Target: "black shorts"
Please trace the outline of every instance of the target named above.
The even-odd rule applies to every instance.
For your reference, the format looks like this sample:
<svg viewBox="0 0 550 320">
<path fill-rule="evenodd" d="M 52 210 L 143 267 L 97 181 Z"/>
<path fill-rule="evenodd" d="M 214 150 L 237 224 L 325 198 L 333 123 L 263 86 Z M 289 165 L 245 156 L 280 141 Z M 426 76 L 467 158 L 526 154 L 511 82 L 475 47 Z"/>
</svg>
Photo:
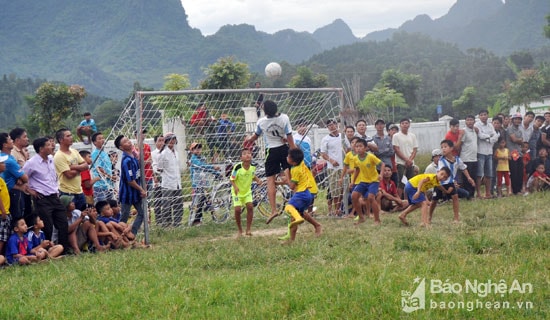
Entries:
<svg viewBox="0 0 550 320">
<path fill-rule="evenodd" d="M 289 148 L 287 144 L 282 146 L 268 149 L 266 149 L 265 172 L 267 177 L 273 176 L 290 167 L 287 161 L 287 159 Z"/>
<path fill-rule="evenodd" d="M 454 183 L 450 183 L 452 184 L 446 184 L 441 186 L 446 190 L 447 190 L 451 187 L 453 187 L 453 191 L 449 194 L 443 193 L 438 187 L 434 188 L 435 192 L 434 192 L 432 200 L 441 200 L 448 199 L 453 195 L 457 194 L 457 188 Z"/>
</svg>

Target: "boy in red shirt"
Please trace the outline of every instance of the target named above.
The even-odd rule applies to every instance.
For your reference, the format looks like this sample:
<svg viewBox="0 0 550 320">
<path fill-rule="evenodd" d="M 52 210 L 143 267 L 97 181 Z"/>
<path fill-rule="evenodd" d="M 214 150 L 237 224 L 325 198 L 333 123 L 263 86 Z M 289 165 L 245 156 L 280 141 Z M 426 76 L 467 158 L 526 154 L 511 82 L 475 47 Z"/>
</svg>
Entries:
<svg viewBox="0 0 550 320">
<path fill-rule="evenodd" d="M 395 182 L 391 180 L 392 172 L 392 166 L 386 165 L 382 174 L 384 179 L 380 180 L 379 192 L 376 199 L 382 211 L 391 212 L 398 210 L 401 211 L 405 209 L 408 205 L 407 200 L 403 200 L 399 198 Z"/>
<path fill-rule="evenodd" d="M 86 204 L 92 206 L 94 205 L 93 188 L 93 184 L 101 179 L 99 176 L 94 178 L 91 177 L 90 169 L 80 172 L 81 176 L 81 184 L 86 200 Z M 86 150 L 79 151 L 81 156 L 86 162 L 90 167 L 92 163 L 91 153 Z"/>
</svg>

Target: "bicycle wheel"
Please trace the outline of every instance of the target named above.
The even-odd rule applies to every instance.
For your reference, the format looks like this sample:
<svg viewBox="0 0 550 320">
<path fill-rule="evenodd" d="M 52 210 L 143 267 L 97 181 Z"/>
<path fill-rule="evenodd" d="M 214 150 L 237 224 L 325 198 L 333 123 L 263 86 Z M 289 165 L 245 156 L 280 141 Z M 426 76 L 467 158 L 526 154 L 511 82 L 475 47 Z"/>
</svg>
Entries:
<svg viewBox="0 0 550 320">
<path fill-rule="evenodd" d="M 215 186 L 212 191 L 211 204 L 211 209 L 210 211 L 212 219 L 215 223 L 222 223 L 226 222 L 229 218 L 231 213 L 232 205 L 231 184 L 226 182 L 225 183 L 221 183 Z"/>
<path fill-rule="evenodd" d="M 271 208 L 267 194 L 267 185 L 263 185 L 257 188 L 257 192 L 254 196 L 256 207 L 258 212 L 263 216 L 267 218 L 271 216 Z M 276 187 L 276 211 L 280 214 L 284 213 L 284 208 L 286 204 L 290 198 L 290 189 L 287 185 L 283 186 L 281 185 Z"/>
</svg>

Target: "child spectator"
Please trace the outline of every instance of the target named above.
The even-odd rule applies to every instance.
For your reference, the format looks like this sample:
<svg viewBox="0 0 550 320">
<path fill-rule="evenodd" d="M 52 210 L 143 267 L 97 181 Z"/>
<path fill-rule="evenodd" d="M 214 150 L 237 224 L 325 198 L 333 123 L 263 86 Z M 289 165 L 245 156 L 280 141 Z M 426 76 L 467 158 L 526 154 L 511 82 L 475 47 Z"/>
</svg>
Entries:
<svg viewBox="0 0 550 320">
<path fill-rule="evenodd" d="M 81 178 L 81 184 L 82 188 L 86 201 L 86 205 L 94 205 L 94 192 L 93 185 L 102 179 L 98 176 L 92 178 L 91 173 L 89 169 L 80 172 Z M 86 150 L 79 151 L 80 156 L 84 159 L 89 166 L 92 164 L 91 153 Z"/>
<path fill-rule="evenodd" d="M 544 189 L 548 189 L 550 185 L 550 178 L 545 172 L 545 168 L 544 164 L 540 163 L 536 166 L 536 170 L 533 174 L 529 180 L 528 184 L 530 193 L 531 192 L 540 191 Z"/>
<path fill-rule="evenodd" d="M 303 151 L 304 155 L 304 162 L 307 167 L 311 170 L 312 162 L 312 154 L 311 149 L 312 143 L 311 139 L 307 136 L 308 126 L 306 122 L 301 120 L 296 123 L 296 131 L 293 135 L 293 138 L 296 145 Z"/>
<path fill-rule="evenodd" d="M 88 215 L 90 223 L 95 227 L 100 244 L 112 248 L 119 248 L 123 247 L 122 244 L 122 238 L 109 230 L 104 222 L 98 220 L 98 215 L 96 207 L 89 207 Z M 110 200 L 101 200 L 97 203 L 104 201 L 108 203 Z"/>
<path fill-rule="evenodd" d="M 207 174 L 208 173 L 219 176 L 220 167 L 207 164 L 201 155 L 202 151 L 202 144 L 194 142 L 190 145 L 189 149 L 192 154 L 190 160 L 190 169 L 193 193 L 193 198 L 192 203 L 196 206 L 195 211 L 196 213 L 194 217 L 190 214 L 189 221 L 189 226 L 195 226 L 200 225 L 202 220 L 202 209 L 207 200 L 207 192 L 205 189 L 209 182 Z"/>
<path fill-rule="evenodd" d="M 32 229 L 27 232 L 25 236 L 29 242 L 33 252 L 34 252 L 40 261 L 46 258 L 55 258 L 59 256 L 63 253 L 64 247 L 60 244 L 54 244 L 51 240 L 46 240 L 44 232 L 42 230 L 44 227 L 44 223 L 38 215 L 31 216 L 30 222 Z"/>
<path fill-rule="evenodd" d="M 118 220 L 120 220 L 121 214 L 121 209 L 117 200 L 113 199 L 109 200 L 108 201 L 108 202 L 110 206 L 113 211 L 113 217 Z"/>
<path fill-rule="evenodd" d="M 449 140 L 442 140 L 441 145 L 442 156 L 439 161 L 438 169 L 445 167 L 449 168 L 451 173 L 448 179 L 442 182 L 440 187 L 436 188 L 434 196 L 432 198 L 429 210 L 429 221 L 431 224 L 433 213 L 439 200 L 443 200 L 447 197 L 451 198 L 453 206 L 454 220 L 456 222 L 460 221 L 459 214 L 459 186 L 456 180 L 458 170 L 462 171 L 470 184 L 475 186 L 475 182 L 469 174 L 467 167 L 461 159 L 453 154 L 453 142 Z"/>
<path fill-rule="evenodd" d="M 512 193 L 509 170 L 509 161 L 511 157 L 509 150 L 506 146 L 506 140 L 504 137 L 500 137 L 498 141 L 498 148 L 495 150 L 494 157 L 497 162 L 497 166 L 496 170 L 497 174 L 497 196 L 502 198 L 502 180 L 504 179 L 509 197 Z"/>
<path fill-rule="evenodd" d="M 449 123 L 450 129 L 445 135 L 445 139 L 448 140 L 452 141 L 454 145 L 453 153 L 455 156 L 459 156 L 461 151 L 461 147 L 465 133 L 465 130 L 461 129 L 459 129 L 460 123 L 458 119 L 451 119 Z"/>
<path fill-rule="evenodd" d="M 39 261 L 38 257 L 33 253 L 31 252 L 32 250 L 31 244 L 25 236 L 28 229 L 25 221 L 22 217 L 14 220 L 13 229 L 14 233 L 10 236 L 7 245 L 6 252 L 6 256 L 8 264 L 12 265 L 16 263 L 20 265 L 27 265 Z"/>
<path fill-rule="evenodd" d="M 12 232 L 12 217 L 9 210 L 10 208 L 10 197 L 8 189 L 6 184 L 1 175 L 0 178 L 0 211 L 1 215 L 0 220 L 0 256 L 4 251 L 5 244 L 8 240 Z M 0 174 L 5 171 L 6 168 L 5 161 L 9 159 L 7 155 L 0 155 Z"/>
<path fill-rule="evenodd" d="M 392 212 L 396 210 L 400 211 L 405 209 L 408 205 L 407 200 L 403 200 L 399 198 L 395 182 L 391 180 L 392 173 L 392 169 L 391 165 L 386 165 L 382 174 L 382 178 L 380 181 L 379 192 L 376 198 L 378 204 L 383 211 L 388 212 Z"/>
<path fill-rule="evenodd" d="M 372 153 L 367 153 L 368 144 L 366 140 L 362 139 L 356 141 L 355 149 L 357 154 L 353 159 L 355 170 L 352 180 L 354 181 L 355 185 L 352 194 L 352 201 L 355 211 L 360 216 L 356 224 L 360 224 L 366 222 L 365 214 L 361 208 L 360 198 L 362 197 L 366 198 L 367 206 L 373 212 L 375 225 L 380 225 L 379 212 L 379 207 L 376 198 L 379 187 L 379 182 L 382 178 L 378 173 L 376 166 L 380 164 L 380 169 L 382 173 L 385 168 L 385 164 Z"/>
<path fill-rule="evenodd" d="M 241 214 L 243 206 L 245 206 L 247 211 L 246 224 L 246 236 L 252 236 L 251 229 L 253 214 L 253 203 L 251 186 L 253 179 L 259 186 L 263 182 L 255 175 L 256 167 L 251 165 L 252 157 L 252 152 L 246 148 L 241 151 L 241 162 L 236 164 L 233 168 L 230 178 L 230 181 L 232 185 L 231 193 L 232 193 L 235 216 L 236 223 L 238 228 L 238 237 L 242 236 L 243 232 L 241 222 Z"/>
<path fill-rule="evenodd" d="M 104 251 L 108 249 L 108 246 L 100 245 L 95 227 L 89 220 L 88 213 L 87 215 L 88 210 L 82 211 L 76 209 L 71 197 L 63 194 L 60 198 L 63 205 L 66 209 L 69 237 L 69 242 L 75 254 L 80 254 L 82 250 L 87 249 L 89 251 L 93 251 L 92 245 L 99 251 Z"/>
<path fill-rule="evenodd" d="M 126 248 L 133 244 L 135 236 L 132 232 L 132 228 L 125 223 L 118 220 L 113 217 L 114 212 L 107 201 L 99 201 L 95 207 L 96 210 L 99 215 L 97 219 L 98 222 L 103 222 L 107 228 L 113 235 L 111 235 L 109 240 L 113 240 L 116 245 L 120 248 L 121 247 Z"/>
<path fill-rule="evenodd" d="M 87 145 L 90 144 L 91 138 L 92 135 L 98 131 L 97 128 L 94 118 L 93 120 L 90 112 L 86 112 L 83 114 L 84 118 L 77 127 L 77 134 L 80 140 L 80 141 L 85 142 L 83 143 Z M 85 135 L 87 139 L 83 139 L 83 135 Z"/>
<path fill-rule="evenodd" d="M 222 153 L 224 157 L 226 157 L 231 148 L 230 136 L 234 133 L 236 128 L 235 124 L 228 119 L 228 115 L 224 112 L 220 117 L 217 128 L 217 140 L 216 145 L 218 152 Z M 215 156 L 213 161 L 217 161 L 218 157 Z"/>
<path fill-rule="evenodd" d="M 428 227 L 430 226 L 429 215 L 429 205 L 424 193 L 430 189 L 441 185 L 441 182 L 447 180 L 451 174 L 449 167 L 443 167 L 435 174 L 421 174 L 409 179 L 405 186 L 404 192 L 410 205 L 399 215 L 399 218 L 404 225 L 408 226 L 409 224 L 406 219 L 407 215 L 416 209 L 421 208 L 422 220 L 422 226 Z"/>
</svg>

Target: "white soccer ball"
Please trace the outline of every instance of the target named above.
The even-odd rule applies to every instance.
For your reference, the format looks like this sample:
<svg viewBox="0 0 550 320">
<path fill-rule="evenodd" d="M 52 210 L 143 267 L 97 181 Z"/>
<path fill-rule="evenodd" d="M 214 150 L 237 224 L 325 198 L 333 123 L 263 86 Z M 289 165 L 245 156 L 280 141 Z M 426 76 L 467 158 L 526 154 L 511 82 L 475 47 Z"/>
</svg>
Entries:
<svg viewBox="0 0 550 320">
<path fill-rule="evenodd" d="M 268 78 L 272 79 L 277 78 L 282 75 L 282 70 L 281 66 L 277 63 L 276 62 L 272 62 L 268 64 L 267 64 L 265 68 L 265 74 Z"/>
</svg>

